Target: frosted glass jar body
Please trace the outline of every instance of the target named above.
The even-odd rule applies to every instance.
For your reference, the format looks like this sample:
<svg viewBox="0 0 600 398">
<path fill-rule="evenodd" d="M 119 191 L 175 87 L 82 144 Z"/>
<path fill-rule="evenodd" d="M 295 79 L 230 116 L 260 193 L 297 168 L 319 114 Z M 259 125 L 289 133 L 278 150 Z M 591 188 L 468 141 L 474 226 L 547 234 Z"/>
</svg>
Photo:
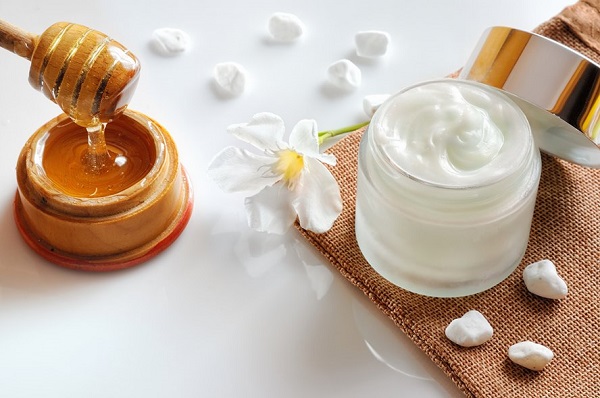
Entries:
<svg viewBox="0 0 600 398">
<path fill-rule="evenodd" d="M 416 293 L 439 297 L 450 297 L 474 294 L 490 288 L 505 279 L 521 261 L 527 246 L 541 169 L 540 155 L 534 143 L 527 120 L 516 104 L 502 94 L 482 85 L 459 81 L 441 80 L 411 87 L 394 96 L 378 110 L 361 142 L 359 154 L 356 212 L 356 237 L 362 253 L 373 268 L 386 279 L 403 288 Z M 492 121 L 499 125 L 503 135 L 498 151 L 482 164 L 468 165 L 465 170 L 452 170 L 449 176 L 442 177 L 420 164 L 403 164 L 400 152 L 408 149 L 396 141 L 405 134 L 401 127 L 416 124 L 403 124 L 404 110 L 400 103 L 407 92 L 423 87 L 427 96 L 428 85 L 436 84 L 445 89 L 453 85 L 464 87 L 479 112 L 480 107 L 502 108 L 501 117 L 492 109 Z M 468 153 L 463 153 L 459 160 L 465 164 Z M 488 99 L 478 104 L 478 95 Z M 444 110 L 444 105 L 435 104 L 435 108 Z M 434 115 L 425 115 L 430 120 L 436 119 Z"/>
</svg>

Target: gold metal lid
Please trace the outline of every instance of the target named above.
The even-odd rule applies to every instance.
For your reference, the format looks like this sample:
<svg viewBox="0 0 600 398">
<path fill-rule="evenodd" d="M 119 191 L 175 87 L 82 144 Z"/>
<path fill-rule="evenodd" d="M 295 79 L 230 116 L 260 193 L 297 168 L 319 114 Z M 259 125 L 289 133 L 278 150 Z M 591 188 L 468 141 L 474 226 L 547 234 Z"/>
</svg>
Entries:
<svg viewBox="0 0 600 398">
<path fill-rule="evenodd" d="M 535 140 L 542 151 L 583 166 L 600 168 L 600 67 L 588 58 L 557 42 L 536 34 L 507 27 L 492 27 L 485 31 L 467 63 L 458 78 L 479 82 L 500 89 L 512 97 L 522 109 L 529 120 Z"/>
</svg>

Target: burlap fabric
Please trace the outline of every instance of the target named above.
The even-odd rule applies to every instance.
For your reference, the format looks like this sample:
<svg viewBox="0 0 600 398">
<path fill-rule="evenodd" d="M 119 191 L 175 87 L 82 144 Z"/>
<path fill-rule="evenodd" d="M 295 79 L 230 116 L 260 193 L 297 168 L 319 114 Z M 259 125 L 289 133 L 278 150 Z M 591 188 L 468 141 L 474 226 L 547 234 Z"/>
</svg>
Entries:
<svg viewBox="0 0 600 398">
<path fill-rule="evenodd" d="M 584 168 L 546 155 L 542 157 L 543 169 L 528 249 L 521 264 L 509 278 L 490 290 L 470 297 L 442 299 L 419 296 L 397 287 L 379 276 L 363 258 L 355 240 L 354 221 L 358 146 L 363 130 L 359 130 L 340 141 L 330 151 L 337 156 L 338 165 L 331 169 L 341 188 L 344 210 L 330 231 L 320 235 L 301 230 L 302 234 L 323 253 L 345 278 L 362 291 L 445 372 L 465 395 L 472 397 L 600 397 L 600 170 Z M 600 63 L 600 1 L 589 1 L 573 5 L 537 28 L 536 32 L 567 45 Z M 525 265 L 546 258 L 552 259 L 570 288 L 567 299 L 554 301 L 537 297 L 527 291 L 522 280 L 522 272 Z M 494 337 L 481 347 L 460 348 L 445 338 L 444 329 L 450 321 L 472 309 L 477 309 L 485 315 L 495 329 Z M 523 340 L 532 340 L 553 349 L 556 358 L 541 372 L 533 372 L 512 363 L 507 356 L 508 346 Z"/>
</svg>

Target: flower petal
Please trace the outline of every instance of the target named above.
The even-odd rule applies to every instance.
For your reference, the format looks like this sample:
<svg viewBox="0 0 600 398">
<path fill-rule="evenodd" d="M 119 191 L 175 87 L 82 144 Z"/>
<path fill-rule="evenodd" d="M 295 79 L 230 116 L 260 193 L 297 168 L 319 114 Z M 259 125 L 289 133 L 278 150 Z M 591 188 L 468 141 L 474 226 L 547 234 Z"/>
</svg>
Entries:
<svg viewBox="0 0 600 398">
<path fill-rule="evenodd" d="M 281 149 L 281 145 L 285 131 L 284 121 L 278 116 L 272 113 L 263 112 L 254 115 L 249 123 L 246 123 L 230 125 L 227 130 L 237 138 L 252 145 L 261 150 L 269 149 L 274 150 Z"/>
<path fill-rule="evenodd" d="M 316 156 L 311 156 L 314 158 L 318 160 L 323 163 L 325 163 L 329 165 L 334 166 L 336 165 L 336 159 L 335 155 L 326 153 L 321 153 Z"/>
<path fill-rule="evenodd" d="M 325 232 L 330 229 L 342 210 L 342 202 L 339 187 L 336 180 L 326 167 L 317 160 L 309 157 L 305 158 L 305 170 L 296 188 L 296 197 L 293 202 L 293 206 L 298 215 L 300 224 L 302 228 L 318 233 Z"/>
<path fill-rule="evenodd" d="M 296 151 L 306 156 L 312 157 L 324 163 L 331 165 L 336 165 L 336 158 L 333 154 L 320 153 L 319 148 L 319 141 L 317 125 L 314 120 L 308 120 L 304 119 L 297 123 L 291 131 L 289 140 L 290 146 Z"/>
<path fill-rule="evenodd" d="M 246 198 L 245 203 L 249 226 L 254 229 L 263 232 L 278 234 L 284 234 L 290 227 L 296 219 L 296 214 L 292 205 L 293 193 L 287 189 L 286 185 L 281 183 L 265 188 L 257 194 L 251 197 Z"/>
<path fill-rule="evenodd" d="M 282 176 L 273 174 L 270 170 L 270 165 L 278 160 L 274 157 L 257 155 L 242 149 L 234 147 L 227 147 L 217 154 L 208 166 L 208 174 L 223 191 L 228 192 L 241 192 L 247 195 L 253 195 L 260 191 L 267 186 L 272 185 L 279 180 Z"/>
<path fill-rule="evenodd" d="M 313 157 L 319 154 L 319 146 L 317 125 L 315 120 L 304 119 L 299 121 L 293 128 L 290 134 L 289 141 L 290 146 L 296 151 L 304 155 L 307 155 Z"/>
</svg>

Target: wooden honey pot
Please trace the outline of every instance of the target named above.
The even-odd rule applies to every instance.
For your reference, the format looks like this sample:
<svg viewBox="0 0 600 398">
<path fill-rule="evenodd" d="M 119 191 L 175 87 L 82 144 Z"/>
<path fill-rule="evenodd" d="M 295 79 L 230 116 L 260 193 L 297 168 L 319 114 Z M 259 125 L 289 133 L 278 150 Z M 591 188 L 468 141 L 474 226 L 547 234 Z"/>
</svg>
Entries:
<svg viewBox="0 0 600 398">
<path fill-rule="evenodd" d="M 107 126 L 107 145 L 121 152 L 118 146 L 123 142 L 119 135 L 127 135 L 127 154 L 131 161 L 142 160 L 123 185 L 118 186 L 114 192 L 107 189 L 108 184 L 123 184 L 123 179 L 119 175 L 114 181 L 104 180 L 100 186 L 101 192 L 84 181 L 68 177 L 77 158 L 65 159 L 61 164 L 55 164 L 47 151 L 58 142 L 67 141 L 67 149 L 82 145 L 71 138 L 76 133 L 85 138 L 85 130 L 75 124 L 65 115 L 59 116 L 38 129 L 24 146 L 17 163 L 17 176 L 18 190 L 15 201 L 15 215 L 17 226 L 28 244 L 38 253 L 52 262 L 71 268 L 93 271 L 106 271 L 127 268 L 145 261 L 169 246 L 183 230 L 191 215 L 193 200 L 189 179 L 179 162 L 177 150 L 173 141 L 166 129 L 155 121 L 139 112 L 127 110 Z"/>
</svg>

